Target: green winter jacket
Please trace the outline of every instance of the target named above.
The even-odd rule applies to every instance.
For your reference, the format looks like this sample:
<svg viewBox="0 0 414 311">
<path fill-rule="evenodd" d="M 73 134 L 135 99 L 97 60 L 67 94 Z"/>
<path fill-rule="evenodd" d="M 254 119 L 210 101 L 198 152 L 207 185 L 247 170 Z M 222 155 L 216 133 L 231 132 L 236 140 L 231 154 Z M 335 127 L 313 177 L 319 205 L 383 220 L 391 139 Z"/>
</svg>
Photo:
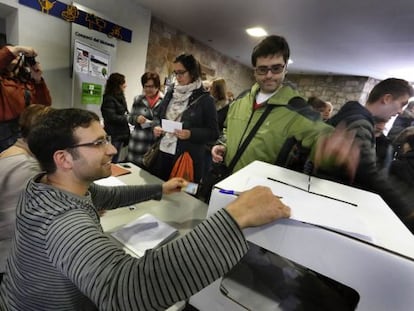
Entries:
<svg viewBox="0 0 414 311">
<path fill-rule="evenodd" d="M 288 105 L 289 100 L 300 95 L 298 92 L 289 86 L 284 85 L 277 93 L 268 100 L 268 104 L 276 106 L 267 117 L 237 162 L 233 171 L 234 172 L 244 167 L 253 161 L 258 160 L 274 164 L 281 150 L 287 139 L 292 137 L 301 142 L 302 146 L 312 150 L 315 145 L 317 140 L 321 133 L 332 131 L 333 128 L 322 121 L 308 105 L 303 105 L 295 108 Z M 257 82 L 245 95 L 231 104 L 227 115 L 224 133 L 226 144 L 225 164 L 229 165 L 242 141 L 246 138 L 254 125 L 258 120 L 266 108 L 262 107 L 254 111 L 252 107 L 259 89 Z"/>
</svg>

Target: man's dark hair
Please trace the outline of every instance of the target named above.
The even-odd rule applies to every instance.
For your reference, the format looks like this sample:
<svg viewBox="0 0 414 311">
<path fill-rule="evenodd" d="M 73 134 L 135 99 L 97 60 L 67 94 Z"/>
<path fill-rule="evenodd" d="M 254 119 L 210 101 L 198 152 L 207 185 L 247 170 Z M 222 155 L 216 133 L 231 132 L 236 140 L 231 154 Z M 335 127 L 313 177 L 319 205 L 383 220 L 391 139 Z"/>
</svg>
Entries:
<svg viewBox="0 0 414 311">
<path fill-rule="evenodd" d="M 193 82 L 201 77 L 201 66 L 199 62 L 195 58 L 192 54 L 182 54 L 178 56 L 177 56 L 173 63 L 181 63 L 189 73 L 192 78 L 192 82 Z"/>
<path fill-rule="evenodd" d="M 79 127 L 88 128 L 92 122 L 97 121 L 99 122 L 99 117 L 93 112 L 81 109 L 73 108 L 69 108 L 67 109 L 56 109 L 41 117 L 34 128 L 30 132 L 28 138 L 28 144 L 30 149 L 37 159 L 42 169 L 48 173 L 52 173 L 55 172 L 56 168 L 53 157 L 55 152 L 59 150 L 63 150 L 78 143 L 77 138 L 73 136 L 75 129 Z"/>
<path fill-rule="evenodd" d="M 367 101 L 367 103 L 372 103 L 377 101 L 383 96 L 387 94 L 391 94 L 395 98 L 397 98 L 406 95 L 413 96 L 414 92 L 413 88 L 409 82 L 405 80 L 401 79 L 393 78 L 389 78 L 377 83 L 369 94 Z"/>
<path fill-rule="evenodd" d="M 252 65 L 256 68 L 257 57 L 265 57 L 271 55 L 281 55 L 287 65 L 290 55 L 290 51 L 289 46 L 285 38 L 281 36 L 275 35 L 271 35 L 262 40 L 259 44 L 254 47 L 251 58 Z"/>
</svg>

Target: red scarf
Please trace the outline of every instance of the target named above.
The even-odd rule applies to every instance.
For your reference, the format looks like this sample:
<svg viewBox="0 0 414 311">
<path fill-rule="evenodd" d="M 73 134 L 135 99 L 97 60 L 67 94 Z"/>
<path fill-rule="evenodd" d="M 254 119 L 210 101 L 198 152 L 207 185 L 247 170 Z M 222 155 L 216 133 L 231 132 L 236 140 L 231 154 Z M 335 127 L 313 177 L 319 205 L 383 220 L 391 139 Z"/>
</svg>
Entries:
<svg viewBox="0 0 414 311">
<path fill-rule="evenodd" d="M 152 97 L 152 98 L 148 96 L 146 96 L 146 100 L 148 101 L 150 108 L 153 108 L 158 101 L 160 97 L 159 91 L 156 96 Z"/>
</svg>

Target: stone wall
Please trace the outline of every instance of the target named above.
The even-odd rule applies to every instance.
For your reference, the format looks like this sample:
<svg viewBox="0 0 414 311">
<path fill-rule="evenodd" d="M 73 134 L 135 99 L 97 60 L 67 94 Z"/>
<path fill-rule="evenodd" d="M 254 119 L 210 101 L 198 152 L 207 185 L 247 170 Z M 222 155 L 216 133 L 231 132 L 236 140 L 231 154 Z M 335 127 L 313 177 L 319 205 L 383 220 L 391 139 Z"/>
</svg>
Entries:
<svg viewBox="0 0 414 311">
<path fill-rule="evenodd" d="M 162 82 L 173 72 L 172 65 L 173 60 L 179 55 L 183 53 L 188 53 L 192 54 L 200 61 L 205 78 L 209 80 L 220 76 L 226 80 L 228 90 L 233 92 L 236 95 L 251 86 L 254 81 L 252 69 L 232 59 L 221 54 L 217 51 L 213 49 L 153 17 L 151 24 L 147 56 L 146 70 L 157 72 L 160 76 Z"/>
<path fill-rule="evenodd" d="M 367 77 L 357 76 L 344 76 L 322 75 L 302 75 L 288 74 L 287 79 L 291 81 L 298 89 L 303 96 L 307 98 L 315 95 L 323 100 L 329 101 L 333 104 L 335 113 L 344 104 L 348 101 L 358 101 L 364 105 L 368 94 L 372 88 L 379 80 Z"/>
<path fill-rule="evenodd" d="M 175 57 L 183 53 L 191 53 L 200 61 L 206 79 L 211 79 L 217 77 L 221 77 L 225 79 L 229 90 L 233 92 L 235 96 L 244 90 L 250 87 L 254 82 L 253 70 L 249 67 L 221 54 L 217 51 L 196 40 L 173 27 L 168 25 L 153 17 L 151 22 L 146 67 L 146 71 L 154 71 L 160 74 L 162 83 L 173 72 L 172 63 Z M 379 80 L 367 77 L 355 76 L 311 75 L 296 74 L 289 72 L 287 76 L 287 80 L 291 81 L 298 89 L 301 95 L 307 98 L 311 96 L 316 96 L 333 104 L 335 113 L 345 102 L 352 100 L 356 100 L 365 105 L 367 95 L 372 88 Z"/>
</svg>

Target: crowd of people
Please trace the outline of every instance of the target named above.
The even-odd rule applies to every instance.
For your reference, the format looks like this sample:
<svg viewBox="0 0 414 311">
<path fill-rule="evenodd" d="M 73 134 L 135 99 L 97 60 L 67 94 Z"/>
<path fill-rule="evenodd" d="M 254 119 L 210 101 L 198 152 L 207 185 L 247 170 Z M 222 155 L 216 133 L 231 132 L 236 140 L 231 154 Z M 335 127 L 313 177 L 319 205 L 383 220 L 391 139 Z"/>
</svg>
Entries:
<svg viewBox="0 0 414 311">
<path fill-rule="evenodd" d="M 126 78 L 122 73 L 112 73 L 107 79 L 101 107 L 103 126 L 98 115 L 89 111 L 75 108 L 61 109 L 50 108 L 52 101 L 33 47 L 7 46 L 0 49 L 0 134 L 0 168 L 5 174 L 0 180 L 2 195 L 0 201 L 0 272 L 3 279 L 0 286 L 0 310 L 64 309 L 71 310 L 111 309 L 116 310 L 164 309 L 178 301 L 186 299 L 230 270 L 246 254 L 248 246 L 241 229 L 267 224 L 290 215 L 290 209 L 266 187 L 256 187 L 241 194 L 237 199 L 193 229 L 190 233 L 160 248 L 149 251 L 141 258 L 132 258 L 105 236 L 100 223 L 99 211 L 117 208 L 152 199 L 159 200 L 164 196 L 179 191 L 190 181 L 203 185 L 215 163 L 225 164 L 230 174 L 257 160 L 279 165 L 378 193 L 409 229 L 414 233 L 414 210 L 411 203 L 412 195 L 404 191 L 414 184 L 414 103 L 408 103 L 414 92 L 408 81 L 395 78 L 385 79 L 374 86 L 365 103 L 351 101 L 342 105 L 337 113 L 332 115 L 332 104 L 315 96 L 305 100 L 286 79 L 290 49 L 285 37 L 270 34 L 254 47 L 251 57 L 256 83 L 238 96 L 230 98 L 225 79 L 217 78 L 203 84 L 200 62 L 191 54 L 179 54 L 172 62 L 175 84 L 163 93 L 158 73 L 145 72 L 141 78 L 142 93 L 135 97 L 130 112 L 125 98 Z M 105 187 L 97 185 L 92 181 L 111 175 L 111 162 L 130 161 L 162 179 L 162 184 L 137 186 Z M 385 142 L 386 153 L 380 152 L 378 147 L 385 123 L 394 115 L 399 115 Z M 175 169 L 184 159 L 185 154 L 191 162 L 191 180 L 179 175 Z M 144 157 L 155 144 L 159 150 L 151 165 L 145 164 Z"/>
</svg>

